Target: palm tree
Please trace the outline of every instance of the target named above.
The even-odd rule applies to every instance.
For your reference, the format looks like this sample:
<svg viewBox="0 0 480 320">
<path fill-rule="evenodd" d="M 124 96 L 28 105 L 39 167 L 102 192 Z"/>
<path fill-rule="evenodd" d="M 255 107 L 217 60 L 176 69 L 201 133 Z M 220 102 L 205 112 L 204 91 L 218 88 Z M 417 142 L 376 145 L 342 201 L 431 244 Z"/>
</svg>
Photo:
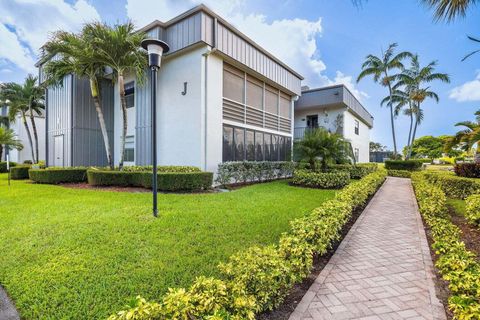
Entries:
<svg viewBox="0 0 480 320">
<path fill-rule="evenodd" d="M 479 52 L 480 52 L 480 49 L 476 49 L 478 50 L 475 50 L 466 55 L 462 60 L 462 62 L 469 58 L 471 56 Z M 470 40 L 475 42 L 480 43 L 480 39 L 470 36 L 467 36 Z"/>
<path fill-rule="evenodd" d="M 434 16 L 436 20 L 441 20 L 452 21 L 458 17 L 462 17 L 466 16 L 467 10 L 472 7 L 480 1 L 477 0 L 421 0 L 430 7 L 435 10 Z"/>
<path fill-rule="evenodd" d="M 316 170 L 316 162 L 319 157 L 320 159 L 322 171 L 327 171 L 328 165 L 329 163 L 342 162 L 349 158 L 354 160 L 351 144 L 340 135 L 335 133 L 331 133 L 324 128 L 320 127 L 312 130 L 308 130 L 302 140 L 295 142 L 294 149 L 296 156 L 302 160 L 307 161 L 310 165 L 310 169 L 314 171 Z"/>
<path fill-rule="evenodd" d="M 411 106 L 408 112 L 414 116 L 415 120 L 410 142 L 409 143 L 410 147 L 406 157 L 409 158 L 412 150 L 412 144 L 415 139 L 417 129 L 423 118 L 424 113 L 421 107 L 422 103 L 428 98 L 434 99 L 438 103 L 439 99 L 438 94 L 433 91 L 431 91 L 429 86 L 424 87 L 425 84 L 428 84 L 434 81 L 441 81 L 445 83 L 449 83 L 450 79 L 448 74 L 434 72 L 437 65 L 436 60 L 421 68 L 418 55 L 416 54 L 411 57 L 411 63 L 410 68 L 403 70 L 401 74 L 398 75 L 398 86 L 406 86 L 411 102 Z"/>
<path fill-rule="evenodd" d="M 390 111 L 391 128 L 393 141 L 394 153 L 395 157 L 397 154 L 397 147 L 395 130 L 393 106 L 393 82 L 396 78 L 396 73 L 391 74 L 396 70 L 402 70 L 403 68 L 402 60 L 407 57 L 411 56 L 412 54 L 408 52 L 401 52 L 395 55 L 395 50 L 398 45 L 394 43 L 389 45 L 388 49 L 379 57 L 371 54 L 366 57 L 365 61 L 362 65 L 362 70 L 357 79 L 357 82 L 368 76 L 373 76 L 373 80 L 383 86 L 388 88 L 389 96 L 389 100 L 388 104 Z"/>
<path fill-rule="evenodd" d="M 100 81 L 104 73 L 104 65 L 100 63 L 95 59 L 93 46 L 89 38 L 83 33 L 79 34 L 75 34 L 63 31 L 57 31 L 53 36 L 43 47 L 47 56 L 51 59 L 45 64 L 44 70 L 48 85 L 58 86 L 63 84 L 63 79 L 68 75 L 75 75 L 79 77 L 85 77 L 89 79 L 92 99 L 93 99 L 104 143 L 105 150 L 109 167 L 113 169 L 114 165 L 108 133 L 106 127 L 102 106 L 100 92 L 101 90 Z"/>
<path fill-rule="evenodd" d="M 127 132 L 127 105 L 125 97 L 124 78 L 126 74 L 130 74 L 135 75 L 137 83 L 141 85 L 145 79 L 145 70 L 147 66 L 147 56 L 141 49 L 141 43 L 146 37 L 146 33 L 135 32 L 135 27 L 131 22 L 116 25 L 112 27 L 99 22 L 86 25 L 83 31 L 85 36 L 89 38 L 94 48 L 94 58 L 103 65 L 110 67 L 113 71 L 113 80 L 118 83 L 120 101 L 122 110 L 123 126 L 120 147 L 120 156 L 119 167 L 121 171 L 123 167 L 125 148 L 125 139 Z"/>
<path fill-rule="evenodd" d="M 20 141 L 16 138 L 13 130 L 8 128 L 0 127 L 0 161 L 1 161 L 3 154 L 3 152 L 4 148 L 15 149 L 19 150 L 23 149 L 23 146 Z"/>
<path fill-rule="evenodd" d="M 45 97 L 45 90 L 43 86 L 37 85 L 38 77 L 34 77 L 33 75 L 29 74 L 25 80 L 23 87 L 23 94 L 28 106 L 28 113 L 32 127 L 33 136 L 35 144 L 35 158 L 34 162 L 39 162 L 39 150 L 38 133 L 35 118 L 36 115 L 41 115 L 45 107 L 44 103 Z"/>
<path fill-rule="evenodd" d="M 25 98 L 22 85 L 12 82 L 3 84 L 0 94 L 0 98 L 6 102 L 8 107 L 8 117 L 10 122 L 14 122 L 19 115 L 24 126 L 26 131 L 29 144 L 31 150 L 32 162 L 36 163 L 34 148 L 31 132 L 27 120 L 27 116 L 29 109 L 28 100 Z"/>
<path fill-rule="evenodd" d="M 447 141 L 446 148 L 447 150 L 451 150 L 454 147 L 458 146 L 465 151 L 473 150 L 476 144 L 477 148 L 480 141 L 480 110 L 475 112 L 476 120 L 474 121 L 462 121 L 454 125 L 463 127 L 467 128 L 458 132 L 457 132 L 455 136 Z"/>
</svg>

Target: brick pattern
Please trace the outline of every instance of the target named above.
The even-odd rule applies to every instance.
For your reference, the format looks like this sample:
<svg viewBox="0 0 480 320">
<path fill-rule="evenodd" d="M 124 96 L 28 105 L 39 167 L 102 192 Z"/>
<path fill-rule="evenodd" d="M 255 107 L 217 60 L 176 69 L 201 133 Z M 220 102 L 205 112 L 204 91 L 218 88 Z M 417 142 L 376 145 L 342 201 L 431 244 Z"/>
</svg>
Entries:
<svg viewBox="0 0 480 320">
<path fill-rule="evenodd" d="M 327 265 L 309 289 L 290 317 L 291 320 L 350 319 L 378 320 L 383 319 L 421 319 L 442 320 L 446 319 L 444 307 L 435 295 L 433 266 L 425 233 L 413 192 L 410 180 L 401 178 L 388 178 L 349 232 Z"/>
</svg>

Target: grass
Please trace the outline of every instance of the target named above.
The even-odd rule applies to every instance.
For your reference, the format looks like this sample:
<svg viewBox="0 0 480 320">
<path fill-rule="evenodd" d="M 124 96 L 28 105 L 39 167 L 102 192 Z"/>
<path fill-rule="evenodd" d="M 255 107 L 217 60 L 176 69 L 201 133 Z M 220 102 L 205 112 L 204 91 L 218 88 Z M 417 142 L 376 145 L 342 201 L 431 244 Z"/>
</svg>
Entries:
<svg viewBox="0 0 480 320">
<path fill-rule="evenodd" d="M 154 219 L 150 213 L 151 194 L 147 193 L 128 193 L 64 188 L 60 186 L 38 185 L 23 181 L 14 181 L 8 188 L 5 173 L 0 176 L 0 281 L 14 301 L 24 319 L 92 319 L 103 318 L 122 308 L 137 295 L 157 301 L 168 287 L 188 286 L 198 275 L 217 276 L 217 264 L 228 259 L 230 255 L 253 245 L 275 243 L 282 232 L 287 231 L 291 220 L 304 215 L 334 195 L 336 191 L 298 188 L 290 186 L 284 181 L 253 185 L 229 193 L 193 194 L 159 194 L 160 218 Z"/>
<path fill-rule="evenodd" d="M 448 199 L 447 200 L 447 204 L 451 206 L 455 211 L 457 213 L 464 217 L 466 216 L 466 205 L 465 200 L 463 200 L 450 198 Z"/>
</svg>

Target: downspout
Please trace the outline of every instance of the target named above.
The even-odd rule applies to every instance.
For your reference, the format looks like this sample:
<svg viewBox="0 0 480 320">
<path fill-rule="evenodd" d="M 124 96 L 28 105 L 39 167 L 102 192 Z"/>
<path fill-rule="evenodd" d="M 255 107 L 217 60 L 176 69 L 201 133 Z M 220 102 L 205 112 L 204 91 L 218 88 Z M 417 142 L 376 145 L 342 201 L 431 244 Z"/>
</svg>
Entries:
<svg viewBox="0 0 480 320">
<path fill-rule="evenodd" d="M 45 166 L 48 167 L 49 165 L 49 128 L 48 124 L 49 120 L 48 107 L 48 88 L 46 88 L 45 91 Z"/>
<path fill-rule="evenodd" d="M 70 155 L 71 159 L 70 164 L 72 168 L 74 165 L 74 76 L 72 73 L 71 78 L 71 115 L 70 124 L 71 128 L 70 139 Z"/>
</svg>

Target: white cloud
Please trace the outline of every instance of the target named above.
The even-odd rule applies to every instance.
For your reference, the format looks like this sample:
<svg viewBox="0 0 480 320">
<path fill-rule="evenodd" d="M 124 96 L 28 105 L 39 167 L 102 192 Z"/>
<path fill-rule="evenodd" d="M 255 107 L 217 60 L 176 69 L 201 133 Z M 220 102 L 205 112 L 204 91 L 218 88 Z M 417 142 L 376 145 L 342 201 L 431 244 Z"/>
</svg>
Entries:
<svg viewBox="0 0 480 320">
<path fill-rule="evenodd" d="M 127 0 L 126 8 L 128 16 L 139 26 L 145 25 L 157 19 L 164 22 L 202 2 L 227 20 L 253 40 L 305 77 L 304 83 L 312 87 L 341 83 L 345 84 L 359 99 L 369 97 L 365 93 L 357 90 L 351 76 L 345 75 L 338 70 L 335 79 L 329 79 L 324 73 L 327 67 L 320 57 L 317 41 L 322 34 L 322 21 L 321 17 L 313 21 L 302 19 L 282 19 L 269 22 L 266 16 L 258 13 L 246 13 L 245 0 L 152 0 Z"/>
<path fill-rule="evenodd" d="M 61 0 L 16 0 L 12 1 L 4 0 L 0 0 L 0 42 L 5 49 L 0 52 L 0 59 L 7 59 L 24 70 L 30 72 L 34 69 L 33 62 L 36 58 L 39 49 L 45 42 L 51 33 L 57 30 L 74 31 L 78 30 L 84 22 L 101 19 L 95 8 L 85 0 L 79 0 L 71 4 Z M 15 53 L 3 52 L 15 50 Z"/>
<path fill-rule="evenodd" d="M 474 101 L 480 101 L 480 71 L 478 71 L 475 80 L 469 81 L 463 84 L 452 89 L 450 93 L 449 97 L 459 102 Z"/>
</svg>

